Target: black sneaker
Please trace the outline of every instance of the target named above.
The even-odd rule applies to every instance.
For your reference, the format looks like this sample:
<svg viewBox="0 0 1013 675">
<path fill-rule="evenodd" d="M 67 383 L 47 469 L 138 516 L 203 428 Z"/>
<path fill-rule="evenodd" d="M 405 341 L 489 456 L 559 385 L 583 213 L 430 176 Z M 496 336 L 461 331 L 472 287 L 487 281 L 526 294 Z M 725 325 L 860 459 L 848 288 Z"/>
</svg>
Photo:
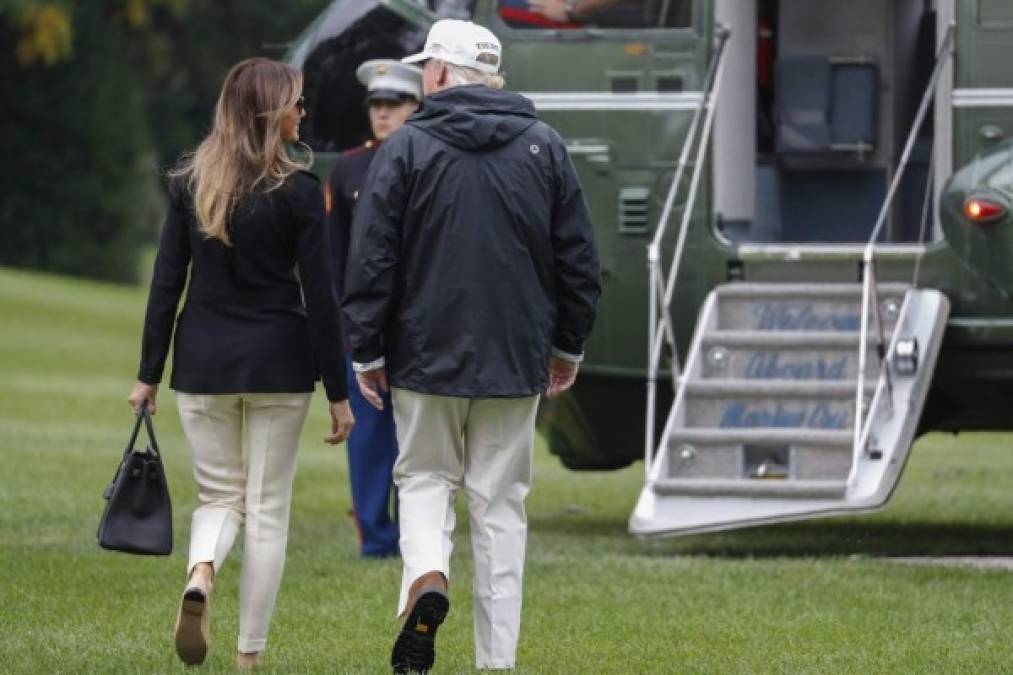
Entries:
<svg viewBox="0 0 1013 675">
<path fill-rule="evenodd" d="M 442 590 L 430 589 L 420 595 L 406 619 L 393 647 L 391 658 L 391 665 L 395 674 L 426 673 L 432 668 L 435 660 L 435 637 L 437 630 L 447 616 L 449 609 L 449 599 Z"/>
</svg>

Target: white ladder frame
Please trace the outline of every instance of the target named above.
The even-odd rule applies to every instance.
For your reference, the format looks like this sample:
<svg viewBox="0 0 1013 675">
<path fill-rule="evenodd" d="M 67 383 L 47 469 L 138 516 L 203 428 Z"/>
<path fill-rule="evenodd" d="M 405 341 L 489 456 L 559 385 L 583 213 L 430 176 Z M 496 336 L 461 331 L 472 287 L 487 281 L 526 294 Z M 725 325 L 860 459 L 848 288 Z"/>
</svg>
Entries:
<svg viewBox="0 0 1013 675">
<path fill-rule="evenodd" d="M 720 94 L 725 62 L 723 57 L 730 32 L 719 26 L 714 57 L 705 80 L 704 93 L 690 125 L 655 233 L 647 251 L 649 274 L 649 322 L 647 396 L 645 431 L 645 477 L 650 481 L 656 452 L 654 432 L 656 426 L 657 382 L 665 345 L 669 348 L 670 377 L 676 392 L 676 405 L 683 396 L 683 387 L 679 385 L 680 369 L 672 317 L 670 309 L 682 257 L 708 148 Z M 679 186 L 686 167 L 702 113 L 707 110 L 696 155 L 687 201 L 685 205 L 669 274 L 665 274 L 662 259 L 662 245 Z M 675 407 L 674 404 L 658 445 L 664 448 L 670 436 Z"/>
<path fill-rule="evenodd" d="M 894 407 L 894 390 L 890 367 L 893 360 L 896 338 L 887 348 L 883 326 L 883 310 L 876 279 L 876 242 L 884 226 L 908 164 L 919 131 L 935 95 L 942 70 L 952 53 L 955 25 L 950 23 L 936 56 L 934 69 L 920 103 L 900 160 L 870 236 L 863 253 L 862 267 L 863 279 L 858 374 L 855 399 L 855 416 L 852 464 L 847 481 L 850 491 L 856 487 L 860 461 L 866 452 L 874 420 L 885 395 L 885 414 L 892 415 Z M 869 404 L 867 416 L 864 395 L 867 363 L 868 341 L 870 337 L 869 317 L 870 309 L 875 319 L 876 347 L 879 363 L 879 375 L 874 395 Z M 933 172 L 929 171 L 929 182 Z"/>
</svg>

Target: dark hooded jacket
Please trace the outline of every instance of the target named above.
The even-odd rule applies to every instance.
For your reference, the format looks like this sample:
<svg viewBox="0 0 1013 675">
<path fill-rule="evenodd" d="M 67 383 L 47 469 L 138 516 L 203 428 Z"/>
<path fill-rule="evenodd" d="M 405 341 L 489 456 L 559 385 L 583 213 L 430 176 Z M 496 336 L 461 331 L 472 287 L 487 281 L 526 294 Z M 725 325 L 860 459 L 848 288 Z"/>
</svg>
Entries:
<svg viewBox="0 0 1013 675">
<path fill-rule="evenodd" d="M 418 112 L 385 141 L 374 160 L 356 208 L 344 286 L 343 309 L 347 339 L 356 363 L 370 363 L 384 356 L 391 385 L 427 394 L 474 398 L 529 396 L 546 390 L 547 366 L 552 349 L 579 355 L 593 325 L 600 288 L 598 259 L 585 200 L 564 144 L 555 131 L 537 119 L 532 103 L 521 95 L 477 85 L 452 88 L 426 98 Z"/>
</svg>

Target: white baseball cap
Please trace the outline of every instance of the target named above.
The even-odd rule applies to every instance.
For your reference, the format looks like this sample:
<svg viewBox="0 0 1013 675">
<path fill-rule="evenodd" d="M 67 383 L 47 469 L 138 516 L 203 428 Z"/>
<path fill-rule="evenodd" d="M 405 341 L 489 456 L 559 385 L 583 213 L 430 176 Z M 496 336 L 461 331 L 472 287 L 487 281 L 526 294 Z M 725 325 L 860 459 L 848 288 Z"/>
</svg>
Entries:
<svg viewBox="0 0 1013 675">
<path fill-rule="evenodd" d="M 433 24 L 428 34 L 423 52 L 403 58 L 402 63 L 419 63 L 433 58 L 457 65 L 472 68 L 486 73 L 497 74 L 501 64 L 502 50 L 500 42 L 493 33 L 483 26 L 467 21 L 452 19 L 444 19 Z"/>
</svg>

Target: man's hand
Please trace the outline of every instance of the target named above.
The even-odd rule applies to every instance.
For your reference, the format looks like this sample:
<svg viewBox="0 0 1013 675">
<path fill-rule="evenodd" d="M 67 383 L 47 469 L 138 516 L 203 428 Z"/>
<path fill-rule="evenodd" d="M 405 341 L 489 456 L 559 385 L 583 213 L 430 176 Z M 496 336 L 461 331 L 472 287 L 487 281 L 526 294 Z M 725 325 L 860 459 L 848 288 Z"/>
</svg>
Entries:
<svg viewBox="0 0 1013 675">
<path fill-rule="evenodd" d="M 338 444 L 346 440 L 350 434 L 354 425 L 355 421 L 347 399 L 346 400 L 335 402 L 330 404 L 330 412 L 332 420 L 332 433 L 324 438 L 325 442 L 331 444 Z"/>
<path fill-rule="evenodd" d="M 548 399 L 552 399 L 569 389 L 574 383 L 577 375 L 579 363 L 553 356 L 549 359 L 549 386 L 546 394 Z"/>
<path fill-rule="evenodd" d="M 383 410 L 383 401 L 379 392 L 389 392 L 389 387 L 386 375 L 385 368 L 378 368 L 373 370 L 362 372 L 357 372 L 356 377 L 360 390 L 363 396 L 372 406 L 378 410 Z"/>
<path fill-rule="evenodd" d="M 529 0 L 529 9 L 532 11 L 542 15 L 551 20 L 562 23 L 568 21 L 566 10 L 566 4 L 565 0 Z"/>
<path fill-rule="evenodd" d="M 133 410 L 135 415 L 140 413 L 141 407 L 146 403 L 146 408 L 151 415 L 155 415 L 157 408 L 156 400 L 158 391 L 158 384 L 148 384 L 137 381 L 128 397 L 128 403 Z"/>
</svg>

